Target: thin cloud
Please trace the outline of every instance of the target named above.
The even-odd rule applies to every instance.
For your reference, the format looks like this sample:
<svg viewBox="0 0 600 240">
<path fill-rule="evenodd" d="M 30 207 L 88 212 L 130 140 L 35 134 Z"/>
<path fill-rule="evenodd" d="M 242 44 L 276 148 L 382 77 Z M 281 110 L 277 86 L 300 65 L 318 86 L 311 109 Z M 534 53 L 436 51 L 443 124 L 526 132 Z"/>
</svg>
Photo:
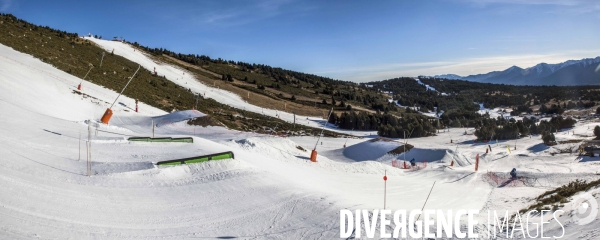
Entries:
<svg viewBox="0 0 600 240">
<path fill-rule="evenodd" d="M 260 20 L 274 17 L 283 13 L 282 8 L 286 5 L 291 4 L 293 0 L 265 0 L 261 1 L 242 2 L 239 4 L 231 4 L 226 7 L 219 10 L 206 13 L 202 13 L 198 14 L 195 10 L 189 17 L 191 21 L 202 25 L 207 24 L 223 26 L 231 26 L 248 24 Z M 228 7 L 233 6 L 235 7 Z"/>
<path fill-rule="evenodd" d="M 12 0 L 0 0 L 0 12 L 4 12 L 8 11 L 11 8 L 12 4 Z"/>
<path fill-rule="evenodd" d="M 592 3 L 596 1 L 590 0 L 467 0 L 467 1 L 475 4 L 480 6 L 484 6 L 490 4 L 500 3 L 504 4 L 527 5 L 547 5 L 570 6 L 575 6 Z"/>
<path fill-rule="evenodd" d="M 497 56 L 491 57 L 458 59 L 451 61 L 442 61 L 411 63 L 391 64 L 361 68 L 343 69 L 332 71 L 321 71 L 320 73 L 334 78 L 358 82 L 375 81 L 405 76 L 412 77 L 422 75 L 426 75 L 431 76 L 445 74 L 455 74 L 463 76 L 486 73 L 493 71 L 501 71 L 515 65 L 523 68 L 527 68 L 543 62 L 551 64 L 563 62 L 569 60 L 576 60 L 584 58 L 594 57 L 600 55 L 600 49 L 589 51 L 574 51 L 552 54 L 538 54 Z"/>
<path fill-rule="evenodd" d="M 424 62 L 420 63 L 407 63 L 387 64 L 374 66 L 355 68 L 338 69 L 340 68 L 325 70 L 317 70 L 314 74 L 319 74 L 352 73 L 375 73 L 384 71 L 388 71 L 390 69 L 420 69 L 441 66 L 451 64 L 454 62 Z"/>
<path fill-rule="evenodd" d="M 490 8 L 492 13 L 502 15 L 527 13 L 529 6 L 536 8 L 539 6 L 546 6 L 552 9 L 546 12 L 549 14 L 563 14 L 573 15 L 586 14 L 600 12 L 600 3 L 596 0 L 457 0 L 461 2 L 465 2 L 473 6 L 481 8 Z"/>
</svg>

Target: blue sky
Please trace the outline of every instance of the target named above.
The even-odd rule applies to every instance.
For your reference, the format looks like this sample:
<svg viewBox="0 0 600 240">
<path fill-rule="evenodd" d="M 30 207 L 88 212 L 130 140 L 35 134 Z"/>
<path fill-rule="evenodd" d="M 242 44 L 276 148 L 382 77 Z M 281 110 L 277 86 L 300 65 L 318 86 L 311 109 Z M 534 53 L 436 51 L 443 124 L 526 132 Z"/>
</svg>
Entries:
<svg viewBox="0 0 600 240">
<path fill-rule="evenodd" d="M 230 60 L 264 64 L 339 79 L 359 82 L 381 80 L 403 76 L 431 75 L 451 73 L 466 75 L 506 69 L 511 66 L 530 67 L 540 62 L 555 63 L 567 60 L 600 56 L 600 1 L 592 0 L 455 0 L 433 1 L 310 1 L 284 0 L 228 1 L 53 1 L 0 0 L 0 12 L 12 14 L 30 22 L 80 34 L 93 33 L 108 39 L 117 36 L 151 47 L 162 47 L 176 52 L 197 54 Z"/>
</svg>

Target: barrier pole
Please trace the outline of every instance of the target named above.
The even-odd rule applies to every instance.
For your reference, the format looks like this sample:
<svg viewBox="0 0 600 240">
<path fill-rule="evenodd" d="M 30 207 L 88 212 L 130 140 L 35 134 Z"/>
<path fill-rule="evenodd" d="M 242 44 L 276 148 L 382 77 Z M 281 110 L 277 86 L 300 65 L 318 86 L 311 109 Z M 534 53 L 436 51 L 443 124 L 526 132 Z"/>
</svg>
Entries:
<svg viewBox="0 0 600 240">
<path fill-rule="evenodd" d="M 434 186 L 435 186 L 436 181 L 434 181 L 434 182 L 431 189 L 430 190 L 430 191 L 422 208 L 421 211 L 422 212 L 429 198 Z M 417 219 L 417 222 L 420 218 L 420 217 L 421 213 Z"/>
<path fill-rule="evenodd" d="M 387 177 L 387 170 L 384 170 L 384 178 L 383 176 L 384 184 L 384 208 L 382 209 L 386 209 L 386 191 L 387 187 L 386 189 Z"/>
</svg>

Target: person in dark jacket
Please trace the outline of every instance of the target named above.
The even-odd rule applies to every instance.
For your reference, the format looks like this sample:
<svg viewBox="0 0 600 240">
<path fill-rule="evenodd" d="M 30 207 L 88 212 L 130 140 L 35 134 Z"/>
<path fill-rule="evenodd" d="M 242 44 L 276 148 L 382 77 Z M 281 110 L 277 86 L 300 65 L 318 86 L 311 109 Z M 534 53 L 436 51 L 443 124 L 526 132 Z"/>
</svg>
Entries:
<svg viewBox="0 0 600 240">
<path fill-rule="evenodd" d="M 511 177 L 511 178 L 516 179 L 517 177 L 516 167 L 515 169 L 514 167 L 510 173 Z"/>
<path fill-rule="evenodd" d="M 414 158 L 411 160 L 410 161 L 411 166 L 416 166 L 416 162 Z"/>
</svg>

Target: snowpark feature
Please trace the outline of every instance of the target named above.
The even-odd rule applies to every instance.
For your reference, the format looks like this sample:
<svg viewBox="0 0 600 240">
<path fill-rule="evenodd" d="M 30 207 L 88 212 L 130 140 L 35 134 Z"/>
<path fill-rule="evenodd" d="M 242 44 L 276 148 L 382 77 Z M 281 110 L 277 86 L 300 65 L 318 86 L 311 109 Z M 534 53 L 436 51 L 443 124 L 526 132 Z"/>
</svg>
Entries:
<svg viewBox="0 0 600 240">
<path fill-rule="evenodd" d="M 391 161 L 405 158 L 386 154 L 390 148 L 400 146 L 399 142 L 372 142 L 368 139 L 322 138 L 318 146 L 319 162 L 309 162 L 309 153 L 301 149 L 313 149 L 316 137 L 283 138 L 228 130 L 221 127 L 200 128 L 185 124 L 186 119 L 204 114 L 186 111 L 170 114 L 150 106 L 144 106 L 144 111 L 137 113 L 122 105 L 115 105 L 110 125 L 99 124 L 99 119 L 118 93 L 86 81 L 83 93 L 90 97 L 75 93 L 81 80 L 34 58 L 0 45 L 0 108 L 4 114 L 0 115 L 0 186 L 0 237 L 10 239 L 39 238 L 65 239 L 118 238 L 171 239 L 194 238 L 323 239 L 339 238 L 339 214 L 341 209 L 382 209 L 384 200 L 382 175 L 387 174 L 387 209 L 421 209 L 433 183 L 438 182 L 427 203 L 427 208 L 451 210 L 467 209 L 516 211 L 531 205 L 533 197 L 576 179 L 595 180 L 600 169 L 597 158 L 557 153 L 560 149 L 573 146 L 566 144 L 550 147 L 540 146 L 540 138 L 520 139 L 518 149 L 509 153 L 506 147 L 515 141 L 490 142 L 493 151 L 485 155 L 488 143 L 474 143 L 471 135 L 463 135 L 465 129 L 459 128 L 433 137 L 410 139 L 415 148 L 405 154 L 407 159 L 428 160 L 427 168 L 413 172 L 391 167 Z M 565 228 L 565 239 L 593 239 L 598 237 L 598 217 L 590 224 L 578 226 L 570 216 L 578 210 L 575 197 L 565 204 L 565 213 L 558 218 Z M 487 172 L 509 172 L 513 167 L 538 177 L 537 185 L 499 188 L 488 183 L 484 177 Z M 230 159 L 175 166 L 156 166 L 156 162 L 229 151 L 235 153 L 235 159 Z M 160 143 L 128 142 L 128 137 L 152 135 L 153 122 L 158 123 L 155 129 L 156 137 L 193 137 L 193 143 Z M 555 220 L 545 226 L 546 236 L 561 236 L 561 227 Z M 598 123 L 578 123 L 572 131 L 583 134 L 587 127 Z M 485 215 L 481 215 L 476 231 L 485 236 Z M 92 177 L 86 176 L 86 156 L 92 156 Z M 576 137 L 560 131 L 556 136 L 557 140 L 568 140 Z M 474 172 L 473 161 L 478 153 L 481 157 L 479 171 Z M 234 95 L 225 92 L 218 94 L 224 99 L 236 99 Z M 598 198 L 599 189 L 593 188 L 586 193 Z M 134 100 L 121 95 L 120 101 L 133 104 Z M 91 149 L 81 147 L 90 137 Z M 347 139 L 349 152 L 344 153 L 343 146 Z M 457 161 L 454 167 L 448 168 L 450 160 Z M 548 221 L 550 215 L 541 217 Z"/>
<path fill-rule="evenodd" d="M 172 160 L 157 162 L 157 165 L 176 165 L 185 164 L 198 163 L 215 160 L 234 159 L 234 155 L 233 152 L 229 151 L 227 152 L 217 153 L 194 157 L 182 159 Z"/>
</svg>

